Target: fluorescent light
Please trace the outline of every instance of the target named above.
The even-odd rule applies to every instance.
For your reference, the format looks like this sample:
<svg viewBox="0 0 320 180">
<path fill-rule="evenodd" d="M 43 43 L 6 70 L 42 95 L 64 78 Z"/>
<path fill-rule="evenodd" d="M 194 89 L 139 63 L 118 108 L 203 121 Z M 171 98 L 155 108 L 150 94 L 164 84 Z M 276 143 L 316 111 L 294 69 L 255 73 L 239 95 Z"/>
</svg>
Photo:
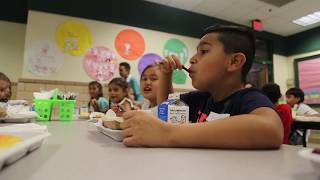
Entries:
<svg viewBox="0 0 320 180">
<path fill-rule="evenodd" d="M 302 26 L 306 26 L 314 24 L 320 22 L 320 11 L 317 11 L 315 12 L 299 18 L 292 21 L 294 23 Z"/>
</svg>

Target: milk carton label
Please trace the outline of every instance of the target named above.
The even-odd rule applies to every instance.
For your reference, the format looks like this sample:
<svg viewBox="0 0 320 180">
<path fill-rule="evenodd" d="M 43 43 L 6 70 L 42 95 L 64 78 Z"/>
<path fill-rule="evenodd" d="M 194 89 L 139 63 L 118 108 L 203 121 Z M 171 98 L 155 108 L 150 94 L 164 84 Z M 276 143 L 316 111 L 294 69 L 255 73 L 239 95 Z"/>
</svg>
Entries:
<svg viewBox="0 0 320 180">
<path fill-rule="evenodd" d="M 169 106 L 167 121 L 168 122 L 178 124 L 188 123 L 189 121 L 189 107 L 187 106 L 171 106 L 173 105 Z"/>
<path fill-rule="evenodd" d="M 162 120 L 170 123 L 174 123 L 178 124 L 187 123 L 189 122 L 189 107 L 179 99 L 169 99 L 161 104 L 158 108 L 158 117 Z"/>
</svg>

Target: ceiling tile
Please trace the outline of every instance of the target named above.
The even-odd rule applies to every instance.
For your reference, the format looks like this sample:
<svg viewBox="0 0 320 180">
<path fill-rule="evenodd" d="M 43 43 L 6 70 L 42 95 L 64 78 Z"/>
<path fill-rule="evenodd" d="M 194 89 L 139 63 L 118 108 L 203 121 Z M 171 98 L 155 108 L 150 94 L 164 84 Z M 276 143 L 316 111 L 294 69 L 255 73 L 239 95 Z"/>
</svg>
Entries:
<svg viewBox="0 0 320 180">
<path fill-rule="evenodd" d="M 201 2 L 203 0 L 173 0 L 167 5 L 174 7 L 183 9 L 187 10 L 191 10 Z"/>
</svg>

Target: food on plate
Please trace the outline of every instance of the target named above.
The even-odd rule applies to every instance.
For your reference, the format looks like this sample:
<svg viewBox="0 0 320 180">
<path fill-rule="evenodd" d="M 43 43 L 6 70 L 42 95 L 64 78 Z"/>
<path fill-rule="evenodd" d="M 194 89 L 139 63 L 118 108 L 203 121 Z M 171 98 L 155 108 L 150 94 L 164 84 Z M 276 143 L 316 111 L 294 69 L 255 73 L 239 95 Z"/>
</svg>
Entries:
<svg viewBox="0 0 320 180">
<path fill-rule="evenodd" d="M 0 117 L 4 117 L 7 116 L 7 109 L 3 107 L 0 107 Z"/>
<path fill-rule="evenodd" d="M 105 117 L 101 120 L 103 120 L 103 126 L 114 130 L 120 130 L 121 128 L 120 129 L 120 125 L 123 121 L 123 118 L 121 117 Z"/>
</svg>

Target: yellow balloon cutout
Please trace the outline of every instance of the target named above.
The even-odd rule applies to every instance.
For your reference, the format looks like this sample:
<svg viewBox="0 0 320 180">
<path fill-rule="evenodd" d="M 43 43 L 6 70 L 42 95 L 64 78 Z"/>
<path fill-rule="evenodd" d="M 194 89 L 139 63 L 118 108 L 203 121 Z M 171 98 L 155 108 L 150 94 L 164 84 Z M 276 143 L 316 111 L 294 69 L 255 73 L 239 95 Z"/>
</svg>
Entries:
<svg viewBox="0 0 320 180">
<path fill-rule="evenodd" d="M 92 37 L 91 33 L 88 28 L 85 24 L 79 21 L 72 20 L 68 20 L 59 25 L 56 32 L 56 38 L 57 46 L 65 53 L 67 53 L 73 55 L 79 55 L 83 54 L 86 50 L 87 49 L 92 46 Z"/>
</svg>

